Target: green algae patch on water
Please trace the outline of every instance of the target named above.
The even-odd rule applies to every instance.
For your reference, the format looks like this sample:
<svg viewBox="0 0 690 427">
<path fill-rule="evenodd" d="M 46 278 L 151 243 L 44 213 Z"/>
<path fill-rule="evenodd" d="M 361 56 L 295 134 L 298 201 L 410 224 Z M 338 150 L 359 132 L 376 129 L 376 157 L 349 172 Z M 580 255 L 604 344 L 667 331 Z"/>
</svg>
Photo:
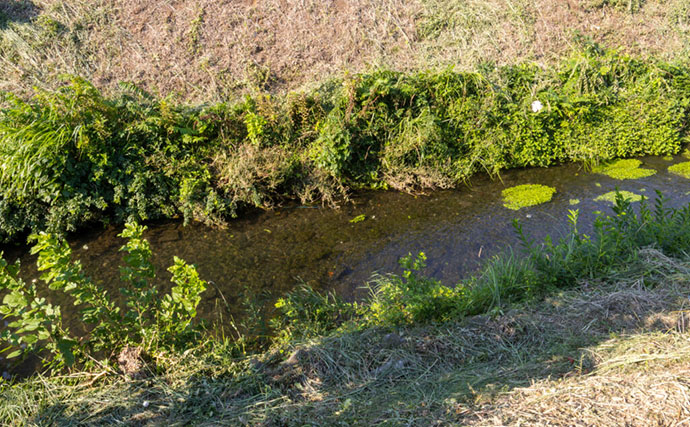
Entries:
<svg viewBox="0 0 690 427">
<path fill-rule="evenodd" d="M 539 184 L 524 184 L 502 190 L 502 194 L 504 201 L 504 206 L 509 209 L 516 210 L 525 207 L 537 205 L 548 202 L 552 199 L 553 194 L 556 192 L 555 188 Z"/>
<path fill-rule="evenodd" d="M 349 222 L 355 224 L 363 221 L 366 219 L 366 215 L 365 214 L 361 214 L 349 220 Z"/>
<path fill-rule="evenodd" d="M 627 191 L 611 191 L 599 196 L 594 199 L 596 201 L 604 201 L 612 203 L 615 203 L 617 193 L 622 194 L 623 198 L 631 202 L 639 202 L 643 196 L 638 194 Z"/>
<path fill-rule="evenodd" d="M 684 162 L 669 166 L 668 171 L 676 175 L 682 176 L 682 177 L 690 179 L 690 162 Z"/>
<path fill-rule="evenodd" d="M 642 161 L 635 159 L 621 159 L 610 163 L 599 165 L 593 168 L 593 172 L 603 174 L 615 179 L 623 180 L 624 179 L 635 179 L 644 178 L 656 174 L 656 170 L 650 169 L 640 168 Z"/>
</svg>

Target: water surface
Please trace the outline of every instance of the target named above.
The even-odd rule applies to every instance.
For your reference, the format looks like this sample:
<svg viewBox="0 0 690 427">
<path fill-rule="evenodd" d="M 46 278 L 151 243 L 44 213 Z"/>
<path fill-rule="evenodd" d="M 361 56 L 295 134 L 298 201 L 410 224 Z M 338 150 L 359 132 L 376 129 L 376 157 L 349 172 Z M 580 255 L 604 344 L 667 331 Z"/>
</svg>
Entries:
<svg viewBox="0 0 690 427">
<path fill-rule="evenodd" d="M 347 299 L 362 297 L 365 284 L 374 272 L 399 272 L 398 259 L 406 254 L 424 251 L 429 259 L 426 274 L 451 285 L 478 268 L 481 263 L 501 249 L 518 242 L 511 223 L 517 217 L 528 233 L 539 240 L 549 234 L 556 237 L 565 231 L 567 214 L 570 209 L 580 209 L 581 225 L 591 224 L 595 211 L 610 212 L 610 203 L 592 200 L 616 187 L 655 198 L 655 190 L 660 190 L 670 199 L 669 206 L 683 206 L 690 203 L 690 181 L 667 172 L 667 166 L 686 160 L 679 156 L 670 161 L 657 157 L 641 158 L 644 167 L 657 169 L 657 174 L 643 179 L 619 181 L 602 175 L 589 173 L 576 164 L 548 168 L 505 171 L 498 180 L 478 175 L 467 185 L 454 190 L 430 192 L 426 195 L 414 196 L 390 191 L 359 193 L 339 209 L 316 206 L 287 205 L 272 211 L 249 213 L 242 218 L 230 221 L 226 228 L 216 229 L 197 224 L 183 226 L 181 222 L 151 223 L 146 233 L 154 252 L 154 260 L 159 272 L 157 284 L 166 290 L 169 286 L 169 275 L 165 269 L 176 255 L 197 266 L 201 277 L 211 282 L 199 311 L 202 317 L 215 320 L 240 314 L 243 295 L 272 301 L 303 281 L 321 290 L 333 290 Z M 118 292 L 122 239 L 117 237 L 121 227 L 109 227 L 74 236 L 70 239 L 75 259 L 80 259 L 88 273 L 112 292 Z M 558 190 L 550 203 L 514 211 L 502 207 L 501 192 L 504 188 L 527 183 L 550 185 Z M 20 257 L 26 279 L 35 278 L 35 258 L 23 253 Z M 349 221 L 363 214 L 366 219 L 355 224 Z M 571 205 L 572 198 L 580 200 L 579 204 Z"/>
</svg>

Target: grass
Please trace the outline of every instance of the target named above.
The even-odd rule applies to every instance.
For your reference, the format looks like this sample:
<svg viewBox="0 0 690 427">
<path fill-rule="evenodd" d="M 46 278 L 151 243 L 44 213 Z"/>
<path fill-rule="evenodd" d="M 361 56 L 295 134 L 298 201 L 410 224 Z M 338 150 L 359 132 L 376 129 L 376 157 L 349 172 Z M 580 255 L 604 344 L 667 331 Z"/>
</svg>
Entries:
<svg viewBox="0 0 690 427">
<path fill-rule="evenodd" d="M 35 86 L 51 90 L 61 85 L 60 74 L 77 74 L 96 83 L 98 88 L 112 95 L 119 81 L 133 81 L 151 93 L 177 93 L 186 101 L 197 103 L 234 100 L 260 89 L 276 94 L 311 86 L 315 82 L 349 73 L 363 73 L 381 67 L 407 72 L 455 66 L 460 72 L 532 61 L 552 67 L 571 51 L 573 38 L 578 34 L 633 55 L 651 56 L 669 60 L 688 60 L 690 31 L 687 2 L 683 0 L 647 0 L 631 11 L 615 2 L 576 2 L 567 7 L 557 0 L 526 1 L 480 0 L 349 1 L 345 3 L 308 0 L 297 3 L 278 3 L 266 0 L 226 7 L 210 2 L 184 2 L 172 11 L 164 0 L 134 3 L 124 1 L 42 0 L 2 2 L 0 12 L 6 17 L 0 24 L 0 72 L 4 76 L 0 88 L 29 97 Z"/>
<path fill-rule="evenodd" d="M 555 425 L 571 423 L 575 408 L 588 407 L 583 416 L 596 425 L 619 418 L 644 422 L 654 419 L 668 421 L 685 415 L 681 378 L 688 365 L 686 300 L 690 284 L 690 262 L 687 257 L 690 209 L 667 210 L 659 197 L 652 210 L 644 203 L 635 212 L 622 195 L 617 196 L 613 216 L 598 218 L 591 236 L 578 233 L 575 213 L 571 214 L 572 232 L 555 243 L 548 239 L 538 246 L 520 232 L 527 251 L 523 256 L 510 252 L 489 262 L 480 274 L 451 289 L 421 275 L 425 256 L 403 259 L 404 275 L 380 277 L 371 298 L 353 305 L 303 287 L 285 297 L 277 306 L 283 315 L 273 323 L 282 332 L 266 347 L 252 347 L 246 336 L 235 340 L 216 337 L 183 352 L 163 349 L 137 361 L 144 366 L 137 377 L 130 377 L 103 363 L 95 363 L 91 371 L 51 377 L 36 375 L 15 384 L 0 383 L 0 422 L 7 424 L 110 424 L 114 423 L 282 425 L 309 422 L 315 425 L 446 424 L 474 424 L 552 421 Z M 626 403 L 605 406 L 610 392 Z"/>
</svg>

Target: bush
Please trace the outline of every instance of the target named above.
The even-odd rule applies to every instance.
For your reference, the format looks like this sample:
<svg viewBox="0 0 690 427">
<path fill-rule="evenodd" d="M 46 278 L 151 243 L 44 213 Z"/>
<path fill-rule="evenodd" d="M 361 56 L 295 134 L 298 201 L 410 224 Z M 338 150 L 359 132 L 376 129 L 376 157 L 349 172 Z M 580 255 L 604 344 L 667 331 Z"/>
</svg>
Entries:
<svg viewBox="0 0 690 427">
<path fill-rule="evenodd" d="M 30 102 L 6 94 L 0 123 L 0 238 L 12 239 L 24 232 L 72 230 L 90 221 L 112 222 L 179 217 L 218 224 L 244 206 L 270 207 L 287 198 L 333 203 L 353 188 L 393 188 L 405 191 L 455 186 L 481 170 L 495 175 L 505 168 L 552 165 L 570 161 L 594 163 L 620 157 L 677 153 L 686 137 L 690 99 L 690 71 L 689 67 L 633 58 L 583 41 L 579 50 L 555 69 L 544 69 L 528 63 L 471 73 L 448 70 L 407 74 L 384 70 L 328 82 L 312 92 L 276 97 L 259 94 L 235 103 L 195 108 L 174 105 L 170 98 L 156 99 L 127 84 L 120 95 L 107 99 L 84 80 L 76 79 L 56 92 L 41 92 Z"/>
</svg>

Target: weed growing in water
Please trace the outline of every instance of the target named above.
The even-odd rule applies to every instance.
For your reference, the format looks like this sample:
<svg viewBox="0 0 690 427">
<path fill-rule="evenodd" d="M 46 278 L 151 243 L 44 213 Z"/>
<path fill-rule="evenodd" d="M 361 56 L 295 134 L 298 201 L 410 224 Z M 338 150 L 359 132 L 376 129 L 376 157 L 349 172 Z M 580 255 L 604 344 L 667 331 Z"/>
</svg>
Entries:
<svg viewBox="0 0 690 427">
<path fill-rule="evenodd" d="M 515 210 L 544 203 L 549 202 L 556 191 L 555 188 L 537 184 L 524 184 L 502 190 L 502 194 L 504 201 L 504 206 L 509 209 Z"/>
<path fill-rule="evenodd" d="M 603 174 L 615 179 L 621 180 L 628 179 L 637 179 L 647 177 L 657 173 L 654 169 L 639 168 L 642 162 L 636 159 L 630 159 L 624 160 L 620 159 L 613 162 L 597 166 L 593 168 L 593 172 Z"/>
<path fill-rule="evenodd" d="M 612 203 L 615 203 L 617 198 L 619 195 L 631 202 L 638 202 L 642 200 L 643 196 L 635 193 L 623 190 L 624 191 L 611 191 L 599 196 L 594 199 L 596 201 L 604 201 Z"/>
<path fill-rule="evenodd" d="M 690 178 L 690 162 L 684 162 L 669 166 L 668 171 L 672 173 L 686 178 Z"/>
<path fill-rule="evenodd" d="M 68 244 L 54 235 L 43 233 L 31 237 L 36 242 L 31 253 L 38 255 L 38 270 L 44 272 L 41 278 L 50 290 L 62 293 L 71 298 L 79 310 L 86 334 L 78 339 L 62 322 L 62 307 L 51 304 L 41 295 L 35 283 L 26 284 L 19 276 L 19 262 L 10 265 L 0 256 L 0 290 L 7 292 L 0 306 L 0 314 L 11 322 L 0 334 L 0 339 L 10 345 L 2 351 L 9 351 L 8 359 L 46 349 L 49 355 L 43 359 L 45 365 L 54 370 L 73 366 L 76 362 L 83 364 L 102 354 L 109 361 L 128 345 L 136 346 L 144 352 L 157 352 L 163 349 L 181 348 L 199 337 L 199 328 L 192 324 L 201 295 L 206 288 L 206 283 L 199 278 L 195 268 L 176 257 L 168 271 L 172 273 L 173 286 L 170 293 L 161 296 L 151 281 L 156 275 L 150 260 L 151 250 L 147 241 L 142 238 L 145 227 L 129 223 L 120 235 L 128 241 L 121 249 L 124 253 L 124 265 L 121 269 L 124 286 L 121 291 L 125 298 L 124 304 L 118 304 L 102 289 L 83 273 L 80 261 L 73 262 Z"/>
</svg>

